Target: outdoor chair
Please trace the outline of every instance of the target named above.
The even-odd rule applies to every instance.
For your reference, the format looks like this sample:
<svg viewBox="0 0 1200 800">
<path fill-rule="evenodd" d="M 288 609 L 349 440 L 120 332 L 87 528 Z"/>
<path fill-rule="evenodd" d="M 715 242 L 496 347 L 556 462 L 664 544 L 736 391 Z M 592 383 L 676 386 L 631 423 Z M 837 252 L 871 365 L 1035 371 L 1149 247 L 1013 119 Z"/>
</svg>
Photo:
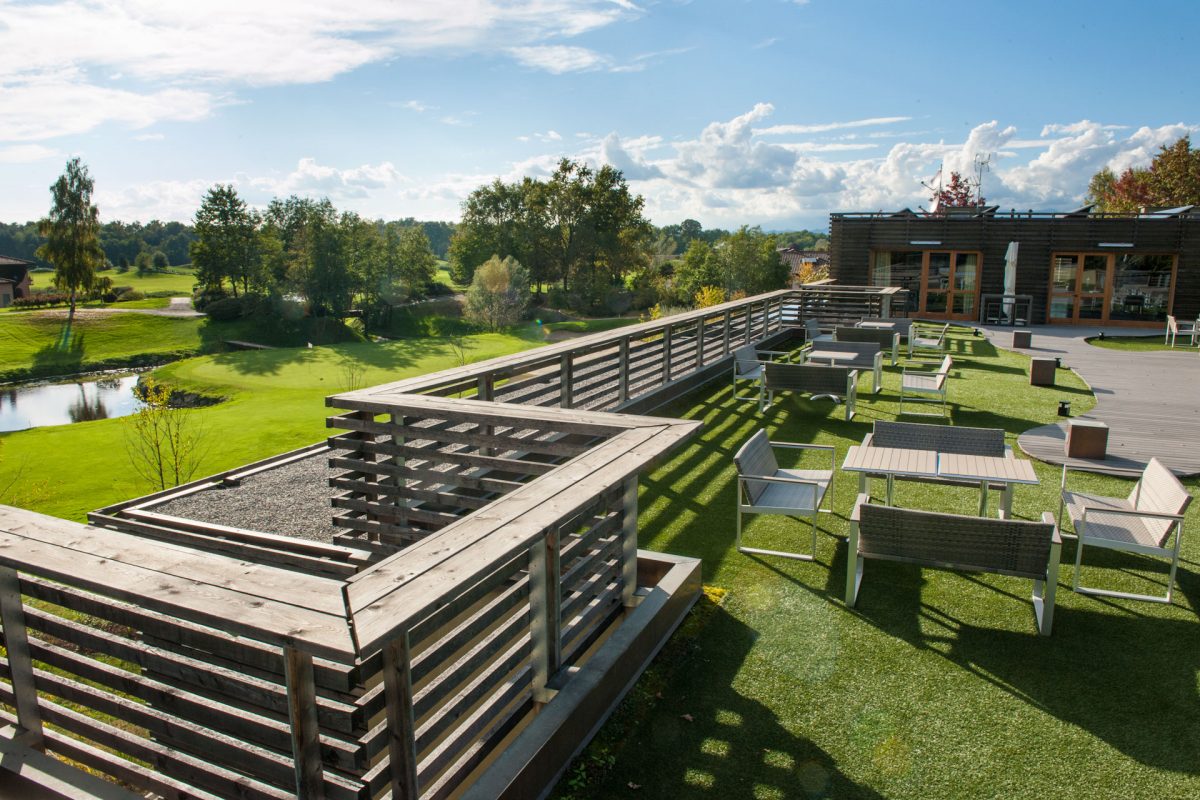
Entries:
<svg viewBox="0 0 1200 800">
<path fill-rule="evenodd" d="M 763 380 L 760 387 L 760 412 L 774 403 L 774 393 L 784 391 L 810 394 L 813 399 L 828 397 L 836 403 L 845 400 L 845 420 L 850 421 L 856 413 L 858 370 L 840 366 L 825 366 L 813 364 L 788 364 L 767 362 L 764 366 Z"/>
<path fill-rule="evenodd" d="M 748 382 L 757 387 L 761 385 L 763 374 L 762 366 L 765 360 L 787 359 L 792 354 L 781 351 L 760 350 L 752 345 L 746 345 L 735 350 L 733 356 L 732 384 L 735 399 L 759 401 L 758 396 L 738 397 L 739 382 Z M 769 358 L 763 360 L 764 355 Z"/>
<path fill-rule="evenodd" d="M 946 351 L 946 337 L 950 324 L 936 326 L 925 324 L 914 323 L 910 330 L 908 338 L 908 355 L 911 359 L 916 350 L 932 350 L 940 353 Z"/>
<path fill-rule="evenodd" d="M 1064 465 L 1059 522 L 1065 509 L 1078 537 L 1073 584 L 1074 591 L 1089 594 L 1166 603 L 1171 603 L 1179 556 L 1183 517 L 1192 499 L 1191 495 L 1174 474 L 1156 458 L 1152 458 L 1128 497 L 1117 498 L 1073 492 L 1066 488 L 1068 468 Z M 1171 562 L 1165 596 L 1136 594 L 1081 586 L 1080 575 L 1084 545 L 1169 558 Z"/>
<path fill-rule="evenodd" d="M 916 361 L 911 364 L 936 368 L 932 370 L 911 369 L 908 365 L 904 367 L 901 378 L 900 402 L 898 414 L 903 414 L 946 417 L 947 411 L 947 391 L 949 372 L 953 363 L 950 355 L 945 355 L 940 362 Z M 904 404 L 906 399 L 910 403 L 940 403 L 940 413 L 936 414 L 925 412 L 905 411 Z"/>
<path fill-rule="evenodd" d="M 805 363 L 817 353 L 831 353 L 844 354 L 844 357 L 830 358 L 829 364 L 871 372 L 872 378 L 872 393 L 879 393 L 882 388 L 882 351 L 878 342 L 868 341 L 823 341 L 816 344 L 805 346 L 799 353 L 800 363 Z M 814 359 L 819 363 L 825 363 L 825 359 L 818 357 Z"/>
<path fill-rule="evenodd" d="M 860 494 L 850 518 L 845 599 L 848 608 L 855 606 L 861 585 L 864 559 L 877 559 L 916 564 L 927 567 L 973 572 L 985 572 L 1031 579 L 1033 583 L 1032 600 L 1039 633 L 1049 636 L 1052 627 L 1061 551 L 1061 539 L 1053 517 L 1049 512 L 1043 513 L 1041 522 L 996 519 L 912 510 L 870 504 L 868 495 Z"/>
<path fill-rule="evenodd" d="M 736 547 L 739 552 L 778 556 L 803 560 L 814 560 L 817 537 L 817 513 L 832 511 L 832 483 L 834 472 L 835 449 L 831 446 L 769 441 L 765 430 L 760 430 L 742 446 L 734 457 L 738 475 Z M 743 514 L 771 514 L 810 519 L 812 530 L 812 549 L 810 554 L 743 546 Z M 829 459 L 829 469 L 780 469 L 773 448 L 827 452 Z M 830 502 L 821 506 L 828 496 Z"/>
<path fill-rule="evenodd" d="M 833 341 L 834 337 L 832 334 L 823 333 L 818 320 L 810 317 L 804 321 L 805 329 L 805 343 Z"/>
<path fill-rule="evenodd" d="M 1173 349 L 1176 345 L 1176 339 L 1181 336 L 1188 337 L 1190 345 L 1195 346 L 1200 338 L 1200 320 L 1179 323 L 1174 315 L 1168 315 L 1164 340 L 1164 344 L 1168 344 Z"/>
<path fill-rule="evenodd" d="M 881 350 L 886 349 L 890 351 L 891 366 L 896 366 L 899 358 L 900 342 L 901 334 L 897 331 L 893 330 L 865 327 L 851 327 L 839 326 L 834 333 L 834 337 L 837 342 L 865 342 L 878 344 Z"/>
</svg>

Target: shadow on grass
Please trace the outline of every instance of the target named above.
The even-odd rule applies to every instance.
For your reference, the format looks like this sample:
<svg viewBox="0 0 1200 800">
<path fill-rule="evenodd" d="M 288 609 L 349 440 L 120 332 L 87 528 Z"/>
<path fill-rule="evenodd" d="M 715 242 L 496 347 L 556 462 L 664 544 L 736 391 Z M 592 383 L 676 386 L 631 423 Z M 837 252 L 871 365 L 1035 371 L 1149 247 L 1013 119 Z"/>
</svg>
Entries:
<svg viewBox="0 0 1200 800">
<path fill-rule="evenodd" d="M 64 322 L 57 337 L 54 342 L 45 346 L 33 354 L 31 370 L 32 374 L 68 374 L 80 372 L 86 356 L 86 338 L 84 332 L 74 332 L 70 323 Z"/>
<path fill-rule="evenodd" d="M 650 690 L 633 701 L 650 706 L 615 745 L 616 757 L 603 780 L 569 796 L 593 798 L 632 797 L 678 798 L 747 797 L 820 798 L 857 798 L 879 800 L 883 796 L 847 777 L 825 750 L 782 723 L 771 708 L 739 691 L 737 677 L 760 634 L 719 606 L 694 612 L 707 618 L 700 630 L 681 629 L 658 661 L 670 674 L 644 677 L 638 688 Z"/>
<path fill-rule="evenodd" d="M 1038 636 L 1028 595 L 1030 582 L 1005 580 L 999 587 L 968 574 L 960 577 L 995 593 L 994 603 L 1005 603 L 1028 619 L 1028 632 L 977 627 L 956 617 L 954 606 L 923 603 L 921 567 L 871 560 L 855 612 L 867 622 L 913 646 L 935 652 L 958 667 L 1044 712 L 1090 733 L 1127 756 L 1153 768 L 1192 775 L 1200 774 L 1200 702 L 1196 690 L 1196 674 L 1200 667 L 1200 629 L 1194 618 L 1163 618 L 1160 606 L 1070 595 L 1069 576 L 1059 584 L 1059 597 L 1078 597 L 1084 602 L 1057 608 L 1051 637 Z M 830 593 L 839 595 L 844 588 L 844 546 L 831 572 Z M 1180 571 L 1179 580 L 1190 599 L 1200 594 L 1200 577 Z M 1074 556 L 1064 552 L 1064 563 Z"/>
</svg>

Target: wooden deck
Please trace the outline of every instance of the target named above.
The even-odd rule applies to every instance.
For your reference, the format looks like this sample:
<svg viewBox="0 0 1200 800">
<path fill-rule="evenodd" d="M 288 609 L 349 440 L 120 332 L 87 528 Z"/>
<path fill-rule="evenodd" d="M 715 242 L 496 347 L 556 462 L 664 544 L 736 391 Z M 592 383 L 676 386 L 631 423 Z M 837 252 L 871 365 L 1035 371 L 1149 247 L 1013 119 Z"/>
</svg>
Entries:
<svg viewBox="0 0 1200 800">
<path fill-rule="evenodd" d="M 1200 358 L 1194 348 L 1179 348 L 1174 351 L 1129 352 L 1094 347 L 1084 340 L 1097 334 L 1100 329 L 1056 326 L 1034 326 L 1032 349 L 1018 351 L 1034 357 L 1061 357 L 1063 365 L 1071 368 L 1089 384 L 1096 396 L 1096 407 L 1078 418 L 1100 420 L 1109 426 L 1108 457 L 1103 460 L 1067 459 L 1065 455 L 1066 421 L 1031 429 L 1018 436 L 1018 446 L 1030 456 L 1049 463 L 1068 465 L 1121 476 L 1141 471 L 1150 458 L 1157 457 L 1180 476 L 1200 474 Z M 985 328 L 986 335 L 999 347 L 1011 349 L 1012 328 Z"/>
</svg>

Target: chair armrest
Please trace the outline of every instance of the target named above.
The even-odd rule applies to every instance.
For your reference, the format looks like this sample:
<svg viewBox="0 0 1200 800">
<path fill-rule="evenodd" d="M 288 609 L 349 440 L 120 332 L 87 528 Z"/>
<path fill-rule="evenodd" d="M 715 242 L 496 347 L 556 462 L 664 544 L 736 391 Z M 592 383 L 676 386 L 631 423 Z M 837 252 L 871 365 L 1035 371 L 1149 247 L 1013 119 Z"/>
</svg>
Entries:
<svg viewBox="0 0 1200 800">
<path fill-rule="evenodd" d="M 769 444 L 773 447 L 778 447 L 788 449 L 828 450 L 831 451 L 835 449 L 835 446 L 797 443 L 778 441 L 770 441 Z"/>
<path fill-rule="evenodd" d="M 856 522 L 860 521 L 860 509 L 862 505 L 870 504 L 870 494 L 865 492 L 857 495 L 849 520 L 852 522 Z"/>
<path fill-rule="evenodd" d="M 862 447 L 869 447 L 873 446 L 873 431 L 865 435 L 860 445 Z"/>
<path fill-rule="evenodd" d="M 1054 526 L 1053 527 L 1051 543 L 1062 545 L 1062 538 L 1056 521 L 1054 515 L 1047 511 L 1042 513 L 1041 522 Z"/>
<path fill-rule="evenodd" d="M 1085 522 L 1089 511 L 1101 514 L 1134 517 L 1171 520 L 1180 521 L 1184 519 L 1184 515 L 1131 509 L 1127 510 L 1123 509 L 1112 509 L 1099 507 L 1085 506 L 1083 508 L 1082 518 Z"/>
</svg>

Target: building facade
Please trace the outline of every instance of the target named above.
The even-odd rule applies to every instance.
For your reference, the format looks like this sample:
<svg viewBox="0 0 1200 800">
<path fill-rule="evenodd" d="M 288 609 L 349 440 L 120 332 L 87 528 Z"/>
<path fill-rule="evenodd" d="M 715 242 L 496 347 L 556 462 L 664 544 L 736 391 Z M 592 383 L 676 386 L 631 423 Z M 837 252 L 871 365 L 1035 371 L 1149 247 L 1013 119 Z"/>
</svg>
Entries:
<svg viewBox="0 0 1200 800">
<path fill-rule="evenodd" d="M 908 289 L 908 315 L 960 321 L 994 321 L 1013 305 L 999 299 L 1003 295 L 1019 295 L 1022 324 L 1065 324 L 1160 327 L 1169 313 L 1183 320 L 1200 317 L 1200 208 L 1188 207 L 1135 215 L 1096 214 L 1088 208 L 1066 213 L 999 212 L 990 206 L 931 216 L 906 210 L 893 213 L 832 213 L 830 277 L 843 284 L 902 287 Z"/>
<path fill-rule="evenodd" d="M 29 296 L 32 282 L 30 271 L 34 264 L 26 260 L 0 255 L 0 308 L 11 306 L 14 300 Z"/>
</svg>

